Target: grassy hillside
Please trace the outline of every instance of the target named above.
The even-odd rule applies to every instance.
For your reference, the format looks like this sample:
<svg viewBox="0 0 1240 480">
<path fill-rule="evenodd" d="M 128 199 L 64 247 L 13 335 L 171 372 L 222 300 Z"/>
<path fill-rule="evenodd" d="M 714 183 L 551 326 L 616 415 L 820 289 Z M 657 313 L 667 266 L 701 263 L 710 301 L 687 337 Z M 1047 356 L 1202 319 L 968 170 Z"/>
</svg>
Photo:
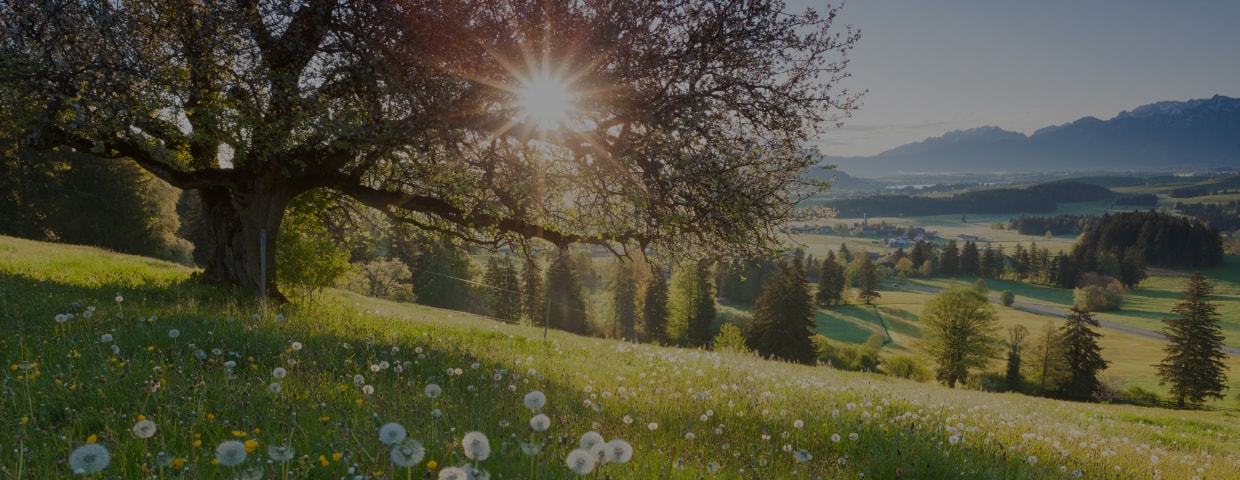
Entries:
<svg viewBox="0 0 1240 480">
<path fill-rule="evenodd" d="M 575 478 L 564 462 L 586 431 L 629 442 L 635 451 L 629 463 L 600 465 L 593 475 L 602 478 L 949 478 L 1223 478 L 1240 468 L 1240 426 L 1229 412 L 1178 412 L 1132 407 L 1066 403 L 1026 397 L 943 389 L 934 385 L 764 361 L 748 356 L 637 345 L 572 336 L 524 326 L 504 325 L 482 318 L 332 292 L 320 307 L 263 311 L 259 306 L 187 280 L 192 272 L 173 265 L 83 248 L 54 246 L 0 237 L 0 365 L 4 366 L 0 407 L 0 477 L 33 479 L 71 476 L 70 453 L 88 442 L 105 446 L 112 458 L 97 478 L 425 478 L 450 466 L 469 465 L 489 472 L 493 478 Z M 425 449 L 425 456 L 407 468 L 395 465 L 379 431 L 388 422 L 399 422 Z M 474 430 L 490 440 L 486 459 L 467 459 L 461 441 Z M 527 392 L 543 391 L 548 401 L 536 412 L 523 405 Z M 220 445 L 242 445 L 246 454 L 237 466 L 238 454 L 216 458 Z M 529 421 L 537 412 L 549 416 L 549 430 L 533 432 Z M 427 396 L 432 383 L 442 393 Z"/>
</svg>

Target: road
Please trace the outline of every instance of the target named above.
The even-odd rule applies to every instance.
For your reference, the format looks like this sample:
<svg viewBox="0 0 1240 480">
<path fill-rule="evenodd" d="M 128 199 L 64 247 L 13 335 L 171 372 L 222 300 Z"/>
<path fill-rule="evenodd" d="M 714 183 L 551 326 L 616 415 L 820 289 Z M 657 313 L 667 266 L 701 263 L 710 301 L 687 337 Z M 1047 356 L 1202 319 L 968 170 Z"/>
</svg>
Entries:
<svg viewBox="0 0 1240 480">
<path fill-rule="evenodd" d="M 1101 327 L 1108 329 L 1162 341 L 1166 341 L 1166 337 L 1160 333 L 1094 318 L 1098 320 Z M 1048 306 L 1017 301 L 1013 303 L 1012 307 L 1032 313 L 1063 319 L 1067 317 L 1068 311 Z M 941 289 L 921 286 L 894 284 L 886 284 L 885 286 L 934 294 L 940 293 Z M 1240 348 L 1223 345 L 1222 349 L 1224 353 L 1234 356 L 1240 354 Z M 991 302 L 996 303 L 1002 303 L 998 295 L 989 295 Z"/>
</svg>

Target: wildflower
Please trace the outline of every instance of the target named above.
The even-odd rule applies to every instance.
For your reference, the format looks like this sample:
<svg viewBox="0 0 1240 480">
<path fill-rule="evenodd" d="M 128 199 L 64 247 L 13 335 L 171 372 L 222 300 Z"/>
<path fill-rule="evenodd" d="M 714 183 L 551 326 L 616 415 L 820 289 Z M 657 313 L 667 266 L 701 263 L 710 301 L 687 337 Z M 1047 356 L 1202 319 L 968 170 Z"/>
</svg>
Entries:
<svg viewBox="0 0 1240 480">
<path fill-rule="evenodd" d="M 112 342 L 114 338 L 113 335 L 109 334 L 103 334 L 101 337 L 101 342 L 104 343 L 108 343 Z"/>
<path fill-rule="evenodd" d="M 90 475 L 101 471 L 109 465 L 111 458 L 110 453 L 107 448 L 101 445 L 93 443 L 89 443 L 81 446 L 72 451 L 69 457 L 69 465 L 75 475 Z"/>
<path fill-rule="evenodd" d="M 277 394 L 281 392 L 282 391 L 282 387 L 280 383 L 278 382 L 274 382 L 269 385 L 269 391 L 272 393 Z"/>
<path fill-rule="evenodd" d="M 489 456 L 490 450 L 489 442 L 485 434 L 475 431 L 466 434 L 463 439 L 462 446 L 464 450 L 465 456 L 471 460 L 480 461 L 484 460 Z"/>
<path fill-rule="evenodd" d="M 457 467 L 447 467 L 439 472 L 438 479 L 441 480 L 469 480 L 469 475 L 464 469 Z"/>
<path fill-rule="evenodd" d="M 278 446 L 272 445 L 268 447 L 267 452 L 270 459 L 277 462 L 286 462 L 295 457 L 295 451 L 292 447 L 286 446 Z"/>
<path fill-rule="evenodd" d="M 231 369 L 235 368 L 237 362 L 230 360 L 224 363 L 224 367 L 227 369 L 231 370 Z"/>
<path fill-rule="evenodd" d="M 56 323 L 61 323 L 61 324 L 65 323 L 68 319 L 68 316 L 65 314 L 58 314 L 54 316 Z"/>
<path fill-rule="evenodd" d="M 240 441 L 232 440 L 221 443 L 216 449 L 216 459 L 221 466 L 235 466 L 240 464 L 246 459 L 246 445 Z"/>
<path fill-rule="evenodd" d="M 696 438 L 694 433 L 690 432 L 689 432 L 685 434 L 685 439 L 691 441 L 695 439 Z"/>
<path fill-rule="evenodd" d="M 244 440 L 244 448 L 246 453 L 252 453 L 257 449 L 258 443 L 256 440 L 250 439 Z"/>
<path fill-rule="evenodd" d="M 1036 456 L 1032 455 L 1031 455 L 1025 460 L 1030 464 L 1036 464 L 1038 460 Z"/>
<path fill-rule="evenodd" d="M 546 400 L 545 394 L 541 391 L 535 390 L 525 395 L 524 400 L 524 405 L 529 409 L 535 411 L 542 408 L 545 404 Z"/>
<path fill-rule="evenodd" d="M 179 338 L 180 334 L 179 330 L 175 329 L 169 329 L 168 334 L 169 338 L 174 339 Z"/>
<path fill-rule="evenodd" d="M 353 376 L 353 381 L 355 385 L 355 386 L 360 387 L 365 384 L 365 380 L 364 376 L 363 376 L 359 374 Z"/>
<path fill-rule="evenodd" d="M 436 408 L 431 411 L 431 415 L 432 417 L 437 419 L 442 417 L 442 412 L 440 409 Z"/>
<path fill-rule="evenodd" d="M 303 344 L 301 342 L 293 341 L 290 347 L 293 351 L 299 351 L 303 348 Z"/>
<path fill-rule="evenodd" d="M 271 373 L 273 378 L 280 379 L 284 378 L 287 374 L 287 370 L 282 367 L 275 367 Z"/>
<path fill-rule="evenodd" d="M 806 449 L 800 449 L 793 452 L 793 456 L 795 460 L 799 463 L 804 463 L 812 460 L 813 456 Z"/>
<path fill-rule="evenodd" d="M 411 439 L 399 445 L 394 446 L 391 451 L 390 456 L 394 464 L 399 467 L 411 467 L 417 465 L 423 458 L 425 451 L 421 443 Z"/>
<path fill-rule="evenodd" d="M 381 442 L 387 445 L 394 445 L 404 441 L 407 435 L 406 429 L 402 425 L 392 422 L 384 425 L 380 428 L 379 435 Z"/>
<path fill-rule="evenodd" d="M 139 421 L 132 427 L 132 431 L 137 438 L 146 439 L 155 435 L 157 428 L 156 424 L 153 421 L 144 419 Z"/>
<path fill-rule="evenodd" d="M 381 367 L 377 364 L 372 364 L 368 367 L 373 373 L 377 373 L 380 371 Z"/>
<path fill-rule="evenodd" d="M 837 433 L 833 434 L 832 434 L 830 438 L 833 443 L 839 443 L 841 440 L 841 436 Z"/>
<path fill-rule="evenodd" d="M 625 415 L 623 418 L 623 422 L 626 424 L 631 424 L 633 421 L 632 417 L 628 415 Z"/>
<path fill-rule="evenodd" d="M 803 421 L 798 419 L 793 422 L 793 424 L 794 428 L 799 429 L 803 428 L 804 427 L 804 423 Z"/>
<path fill-rule="evenodd" d="M 858 434 L 854 432 L 848 435 L 849 440 L 852 441 L 857 441 L 859 438 L 859 434 Z"/>
<path fill-rule="evenodd" d="M 115 298 L 115 303 L 121 304 L 124 300 L 123 295 L 122 297 L 119 293 Z"/>
<path fill-rule="evenodd" d="M 596 460 L 593 454 L 586 450 L 578 449 L 573 451 L 566 457 L 566 463 L 570 470 L 579 475 L 586 475 L 590 473 L 594 470 L 596 464 Z"/>
<path fill-rule="evenodd" d="M 954 434 L 949 437 L 949 444 L 953 445 L 957 445 L 961 442 L 961 438 L 959 434 Z"/>
<path fill-rule="evenodd" d="M 649 430 L 653 431 L 657 430 L 658 426 L 658 422 L 652 422 L 647 425 L 647 426 Z"/>
<path fill-rule="evenodd" d="M 371 395 L 373 394 L 375 390 L 373 386 L 371 385 L 364 385 L 362 388 L 362 392 L 366 395 Z"/>
<path fill-rule="evenodd" d="M 535 456 L 539 454 L 541 448 L 539 444 L 535 443 L 527 443 L 523 441 L 519 441 L 520 447 L 523 453 L 528 456 Z"/>
<path fill-rule="evenodd" d="M 424 387 L 424 393 L 428 398 L 434 399 L 440 396 L 442 392 L 441 386 L 432 383 L 428 384 Z"/>
<path fill-rule="evenodd" d="M 621 464 L 629 462 L 633 455 L 633 448 L 629 443 L 621 439 L 613 439 L 606 443 L 605 457 L 607 462 Z"/>
<path fill-rule="evenodd" d="M 544 414 L 539 414 L 531 418 L 530 422 L 531 429 L 537 432 L 541 432 L 545 431 L 549 428 L 550 424 L 550 419 Z"/>
<path fill-rule="evenodd" d="M 595 444 L 603 442 L 603 438 L 598 432 L 590 431 L 582 435 L 579 441 L 579 443 L 582 449 L 589 450 L 593 448 Z"/>
</svg>

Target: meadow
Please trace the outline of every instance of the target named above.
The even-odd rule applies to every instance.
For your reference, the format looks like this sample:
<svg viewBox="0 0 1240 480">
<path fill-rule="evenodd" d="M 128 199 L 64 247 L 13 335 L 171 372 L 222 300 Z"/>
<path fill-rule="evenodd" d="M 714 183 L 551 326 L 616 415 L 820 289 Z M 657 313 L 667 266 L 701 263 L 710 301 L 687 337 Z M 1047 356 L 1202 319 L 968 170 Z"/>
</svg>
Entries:
<svg viewBox="0 0 1240 480">
<path fill-rule="evenodd" d="M 735 353 L 686 350 L 581 337 L 462 314 L 332 292 L 319 305 L 268 309 L 227 292 L 198 285 L 184 267 L 87 248 L 58 246 L 0 237 L 0 358 L 5 366 L 0 401 L 0 470 L 6 478 L 70 477 L 76 468 L 91 478 L 467 478 L 467 467 L 479 478 L 576 478 L 582 474 L 604 478 L 1225 478 L 1240 468 L 1240 432 L 1233 412 L 1159 410 L 1128 406 L 1067 403 L 1015 395 L 956 390 L 880 376 L 777 363 Z M 577 453 L 592 442 L 617 447 Z"/>
</svg>

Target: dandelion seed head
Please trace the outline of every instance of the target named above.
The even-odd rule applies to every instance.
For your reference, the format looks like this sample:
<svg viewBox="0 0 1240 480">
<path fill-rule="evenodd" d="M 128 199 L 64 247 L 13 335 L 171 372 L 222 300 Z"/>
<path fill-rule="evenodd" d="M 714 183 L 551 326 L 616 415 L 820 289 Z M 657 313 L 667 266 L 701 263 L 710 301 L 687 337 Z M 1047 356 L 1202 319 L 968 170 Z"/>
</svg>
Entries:
<svg viewBox="0 0 1240 480">
<path fill-rule="evenodd" d="M 240 464 L 246 459 L 246 447 L 243 442 L 235 440 L 230 440 L 224 442 L 217 446 L 216 451 L 216 458 L 220 465 L 225 466 L 235 466 Z"/>
<path fill-rule="evenodd" d="M 363 394 L 368 395 L 373 395 L 375 390 L 375 388 L 371 385 L 363 385 L 362 390 Z"/>
<path fill-rule="evenodd" d="M 178 329 L 170 329 L 168 332 L 168 337 L 172 339 L 175 339 L 179 337 L 180 333 Z"/>
<path fill-rule="evenodd" d="M 298 351 L 302 350 L 303 346 L 302 342 L 295 341 L 291 343 L 290 348 L 294 351 Z"/>
<path fill-rule="evenodd" d="M 401 442 L 405 441 L 405 427 L 401 426 L 401 424 L 395 422 L 385 423 L 382 427 L 379 427 L 379 441 L 384 443 L 386 445 L 395 445 Z"/>
<path fill-rule="evenodd" d="M 284 379 L 287 374 L 286 368 L 281 367 L 277 367 L 272 370 L 271 374 L 273 378 L 278 379 Z"/>
<path fill-rule="evenodd" d="M 633 448 L 628 442 L 621 439 L 614 439 L 609 441 L 605 445 L 605 458 L 607 462 L 618 464 L 626 463 L 631 460 L 633 453 Z"/>
<path fill-rule="evenodd" d="M 109 334 L 103 334 L 101 337 L 101 342 L 104 343 L 108 343 L 112 342 L 114 338 L 113 335 Z"/>
<path fill-rule="evenodd" d="M 462 446 L 466 457 L 472 460 L 479 461 L 485 460 L 490 455 L 490 448 L 489 441 L 485 434 L 475 431 L 466 434 L 462 441 Z"/>
<path fill-rule="evenodd" d="M 287 462 L 295 457 L 295 451 L 292 447 L 286 446 L 281 446 L 271 445 L 267 447 L 267 452 L 270 459 L 276 462 Z"/>
<path fill-rule="evenodd" d="M 536 411 L 544 406 L 546 402 L 546 397 L 544 393 L 535 389 L 524 396 L 524 404 L 528 409 Z"/>
<path fill-rule="evenodd" d="M 590 473 L 594 470 L 596 463 L 595 456 L 587 450 L 581 449 L 577 449 L 570 452 L 566 459 L 566 464 L 570 470 L 579 475 L 586 475 Z"/>
<path fill-rule="evenodd" d="M 542 432 L 549 429 L 550 423 L 549 417 L 540 413 L 531 418 L 529 423 L 532 430 L 536 432 Z"/>
<path fill-rule="evenodd" d="M 439 472 L 438 477 L 439 480 L 470 480 L 468 473 L 464 469 L 457 467 L 446 467 Z"/>
<path fill-rule="evenodd" d="M 282 385 L 278 382 L 273 382 L 268 387 L 270 392 L 278 394 L 282 391 Z"/>
<path fill-rule="evenodd" d="M 75 475 L 89 475 L 100 472 L 109 465 L 111 458 L 109 450 L 105 447 L 96 443 L 90 443 L 81 446 L 72 451 L 68 460 L 69 465 Z"/>
<path fill-rule="evenodd" d="M 399 467 L 409 467 L 416 466 L 424 458 L 425 450 L 421 443 L 415 440 L 409 439 L 398 445 L 393 446 L 390 455 L 393 463 Z"/>
<path fill-rule="evenodd" d="M 582 449 L 588 450 L 592 449 L 595 445 L 604 441 L 602 436 L 598 433 L 594 431 L 588 431 L 580 437 L 579 444 Z"/>
<path fill-rule="evenodd" d="M 132 429 L 133 434 L 139 438 L 144 439 L 150 438 L 156 434 L 157 426 L 152 420 L 141 420 L 136 422 Z"/>
<path fill-rule="evenodd" d="M 438 398 L 441 395 L 442 391 L 441 387 L 436 384 L 432 383 L 426 385 L 423 392 L 426 396 L 432 399 Z"/>
</svg>

